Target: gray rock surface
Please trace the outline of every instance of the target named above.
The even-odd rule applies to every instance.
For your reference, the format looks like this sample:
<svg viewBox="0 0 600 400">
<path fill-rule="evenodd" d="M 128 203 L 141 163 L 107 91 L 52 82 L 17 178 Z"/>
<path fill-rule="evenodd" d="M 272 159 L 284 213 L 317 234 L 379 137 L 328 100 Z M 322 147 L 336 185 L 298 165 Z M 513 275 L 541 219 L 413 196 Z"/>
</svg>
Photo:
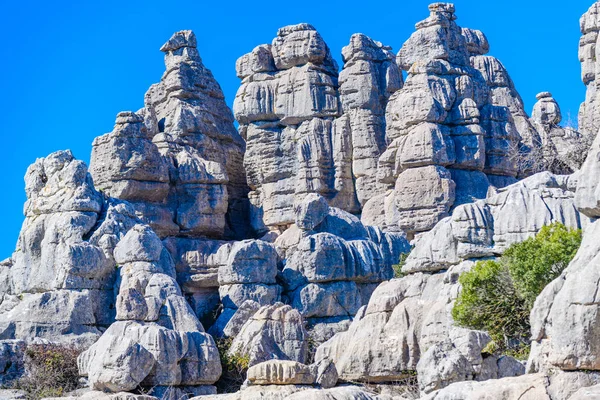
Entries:
<svg viewBox="0 0 600 400">
<path fill-rule="evenodd" d="M 151 86 L 146 94 L 144 108 L 135 113 L 125 112 L 118 115 L 113 132 L 97 138 L 94 142 L 91 160 L 90 171 L 97 186 L 110 196 L 130 201 L 141 216 L 161 237 L 177 236 L 243 237 L 247 232 L 243 213 L 247 208 L 247 189 L 242 163 L 245 144 L 233 125 L 233 116 L 226 104 L 221 89 L 209 70 L 203 64 L 196 46 L 196 39 L 192 31 L 176 32 L 161 48 L 165 55 L 166 70 L 160 82 Z"/>
<path fill-rule="evenodd" d="M 598 107 L 598 100 L 597 79 L 598 61 L 596 55 L 598 38 L 600 31 L 600 4 L 594 2 L 586 13 L 580 18 L 580 27 L 582 35 L 579 44 L 579 59 L 581 63 L 581 77 L 583 82 L 586 86 L 586 95 L 585 100 L 581 105 L 579 112 L 578 121 L 579 131 L 584 135 L 596 135 L 600 127 L 600 110 Z"/>
<path fill-rule="evenodd" d="M 81 345 L 90 344 L 99 337 L 101 330 L 114 320 L 114 307 L 113 282 L 116 276 L 115 261 L 112 253 L 116 243 L 138 220 L 130 206 L 106 199 L 95 189 L 85 163 L 75 159 L 70 151 L 59 151 L 37 161 L 29 167 L 25 178 L 27 199 L 24 209 L 25 218 L 15 251 L 10 259 L 4 262 L 1 268 L 4 281 L 0 288 L 0 339 L 31 339 L 38 337 Z"/>
<path fill-rule="evenodd" d="M 118 243 L 114 251 L 115 260 L 119 266 L 119 285 L 116 303 L 116 321 L 107 329 L 99 340 L 79 356 L 78 362 L 80 373 L 88 378 L 91 387 L 98 390 L 113 392 L 133 390 L 139 386 L 196 386 L 209 385 L 217 381 L 221 373 L 221 367 L 218 350 L 212 337 L 205 333 L 202 325 L 185 299 L 175 278 L 175 269 L 171 257 L 159 238 L 149 226 L 135 225 Z"/>
<path fill-rule="evenodd" d="M 518 167 L 510 152 L 517 149 L 522 141 L 530 141 L 536 131 L 530 124 L 522 102 L 502 64 L 493 57 L 485 55 L 490 48 L 483 32 L 459 27 L 455 22 L 454 5 L 445 3 L 435 3 L 430 6 L 430 16 L 416 25 L 417 30 L 404 44 L 397 56 L 397 64 L 409 73 L 404 86 L 391 95 L 386 110 L 386 141 L 388 145 L 378 160 L 377 180 L 383 188 L 364 205 L 362 218 L 364 222 L 377 225 L 391 231 L 402 230 L 411 235 L 432 229 L 438 221 L 448 216 L 454 207 L 477 198 L 485 198 L 488 187 L 503 184 L 497 177 L 512 178 L 517 175 Z"/>
<path fill-rule="evenodd" d="M 534 105 L 531 120 L 539 135 L 541 143 L 541 167 L 555 173 L 561 173 L 565 174 L 572 173 L 580 169 L 581 152 L 587 153 L 586 142 L 590 141 L 570 126 L 563 127 L 559 125 L 562 121 L 562 117 L 559 105 L 549 92 L 542 92 L 537 95 L 538 102 Z"/>
<path fill-rule="evenodd" d="M 276 303 L 274 305 L 261 307 L 242 327 L 237 335 L 233 340 L 228 351 L 231 355 L 248 356 L 249 360 L 249 367 L 269 360 L 285 360 L 303 363 L 307 360 L 308 338 L 302 317 L 298 311 L 287 305 Z"/>
<path fill-rule="evenodd" d="M 378 283 L 390 279 L 393 275 L 392 265 L 397 263 L 402 253 L 408 252 L 410 246 L 403 235 L 383 232 L 377 228 L 365 226 L 353 215 L 342 210 L 328 206 L 323 198 L 316 194 L 310 194 L 296 208 L 296 223 L 274 242 L 280 253 L 285 255 L 285 264 L 281 274 L 285 292 L 290 304 L 308 319 L 311 329 L 316 333 L 313 338 L 319 342 L 326 340 L 334 333 L 346 329 L 349 322 L 361 306 L 367 303 L 372 292 Z"/>
<path fill-rule="evenodd" d="M 573 190 L 577 183 L 575 178 L 542 173 L 500 190 L 497 194 L 492 193 L 487 199 L 457 207 L 451 216 L 438 223 L 434 229 L 418 237 L 404 267 L 405 277 L 380 284 L 372 295 L 367 306 L 360 309 L 347 331 L 337 334 L 318 348 L 316 358 L 329 357 L 335 364 L 341 379 L 349 381 L 392 382 L 405 378 L 406 371 L 418 371 L 422 391 L 428 392 L 460 380 L 483 380 L 522 373 L 523 369 L 509 359 L 504 360 L 482 355 L 482 350 L 489 340 L 488 334 L 455 327 L 450 314 L 454 300 L 459 292 L 458 276 L 469 270 L 477 259 L 498 256 L 510 245 L 533 235 L 544 225 L 557 220 L 572 228 L 585 225 L 588 218 L 578 212 L 575 206 Z"/>
<path fill-rule="evenodd" d="M 359 212 L 363 204 L 376 194 L 379 186 L 376 181 L 377 160 L 385 147 L 385 109 L 388 97 L 402 85 L 402 76 L 389 48 L 361 34 L 353 35 L 348 46 L 343 49 L 344 66 L 338 77 L 338 68 L 320 34 L 310 24 L 299 24 L 281 28 L 271 45 L 260 45 L 237 61 L 237 72 L 242 82 L 234 101 L 234 113 L 247 143 L 244 165 L 250 189 L 251 215 L 252 226 L 259 231 L 283 231 L 294 222 L 294 207 L 309 193 L 321 194 L 331 205 L 353 213 Z"/>
</svg>

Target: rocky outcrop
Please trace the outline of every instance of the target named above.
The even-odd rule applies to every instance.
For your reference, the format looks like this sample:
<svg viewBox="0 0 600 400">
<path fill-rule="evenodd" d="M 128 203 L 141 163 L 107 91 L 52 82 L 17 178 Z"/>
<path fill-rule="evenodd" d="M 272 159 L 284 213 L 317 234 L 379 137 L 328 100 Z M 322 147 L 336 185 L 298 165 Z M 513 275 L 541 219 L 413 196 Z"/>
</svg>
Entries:
<svg viewBox="0 0 600 400">
<path fill-rule="evenodd" d="M 349 196 L 354 197 L 353 190 L 361 207 L 371 198 L 380 192 L 381 187 L 377 182 L 377 162 L 387 145 L 385 135 L 385 111 L 387 102 L 391 94 L 403 86 L 403 78 L 390 47 L 385 46 L 362 34 L 354 34 L 350 39 L 350 43 L 341 50 L 344 64 L 339 76 L 339 95 L 342 114 L 334 123 L 334 162 L 336 174 L 335 188 L 341 192 L 349 190 Z M 337 207 L 353 211 L 342 204 L 335 203 Z"/>
<path fill-rule="evenodd" d="M 388 48 L 364 35 L 354 35 L 343 51 L 344 68 L 338 78 L 338 68 L 327 46 L 317 31 L 308 23 L 281 28 L 271 45 L 260 45 L 237 61 L 237 73 L 242 82 L 234 103 L 234 112 L 247 143 L 244 165 L 250 189 L 251 215 L 252 226 L 258 231 L 277 230 L 282 231 L 294 222 L 293 207 L 309 193 L 319 193 L 333 206 L 355 213 L 360 211 L 362 205 L 374 194 L 377 186 L 374 173 L 378 158 L 385 146 L 385 122 L 383 117 L 388 96 L 402 85 L 402 77 Z"/>
<path fill-rule="evenodd" d="M 273 305 L 261 307 L 254 315 L 247 320 L 233 340 L 228 351 L 231 356 L 247 356 L 250 366 L 269 360 L 287 360 L 302 363 L 306 362 L 308 347 L 308 335 L 304 327 L 304 322 L 299 312 L 290 306 L 278 302 Z"/>
<path fill-rule="evenodd" d="M 600 4 L 596 1 L 585 14 L 580 18 L 580 27 L 582 35 L 579 44 L 579 59 L 581 63 L 581 77 L 586 87 L 586 94 L 585 101 L 581 104 L 578 121 L 579 131 L 584 135 L 589 135 L 596 136 L 600 127 L 600 109 L 598 106 L 598 97 L 600 94 L 598 87 L 597 74 L 599 63 L 596 56 L 597 48 L 597 43 L 600 30 Z"/>
<path fill-rule="evenodd" d="M 363 220 L 368 223 L 375 223 L 389 230 L 403 230 L 410 235 L 429 230 L 457 205 L 485 197 L 489 186 L 503 186 L 514 181 L 518 168 L 511 156 L 511 151 L 518 148 L 519 142 L 535 133 L 529 122 L 522 103 L 505 69 L 497 59 L 485 55 L 490 47 L 482 32 L 458 27 L 453 4 L 435 3 L 430 6 L 431 17 L 417 24 L 417 30 L 403 46 L 397 57 L 399 66 L 409 72 L 405 85 L 391 96 L 386 111 L 386 140 L 390 144 L 379 159 L 378 180 L 388 192 L 374 198 L 364 207 Z"/>
<path fill-rule="evenodd" d="M 324 198 L 314 193 L 308 195 L 296 208 L 295 224 L 275 240 L 275 244 L 281 253 L 286 255 L 286 262 L 281 274 L 286 296 L 292 306 L 308 319 L 313 335 L 313 339 L 320 343 L 326 340 L 334 333 L 346 329 L 351 319 L 362 305 L 366 304 L 378 283 L 392 278 L 393 274 L 392 265 L 398 262 L 401 254 L 408 252 L 410 246 L 403 235 L 383 232 L 379 229 L 363 225 L 358 218 L 347 212 L 328 206 Z"/>
<path fill-rule="evenodd" d="M 4 283 L 0 287 L 0 339 L 32 339 L 36 337 L 72 342 L 91 344 L 114 319 L 114 297 L 112 293 L 115 276 L 115 262 L 112 252 L 117 242 L 136 221 L 134 213 L 129 206 L 106 200 L 102 194 L 95 190 L 85 163 L 75 159 L 69 151 L 60 151 L 38 160 L 30 166 L 25 177 L 27 200 L 24 208 L 25 218 L 15 251 L 10 259 L 4 262 L 0 268 Z"/>
<path fill-rule="evenodd" d="M 557 173 L 567 174 L 572 173 L 580 169 L 584 156 L 588 151 L 587 144 L 588 140 L 580 135 L 577 131 L 570 127 L 563 127 L 559 125 L 562 121 L 562 117 L 559 105 L 549 92 L 542 92 L 537 95 L 538 102 L 534 106 L 532 114 L 531 121 L 540 136 L 541 148 L 536 161 L 533 153 L 530 161 L 536 165 L 531 165 L 535 169 L 542 169 Z"/>
<path fill-rule="evenodd" d="M 424 392 L 438 389 L 454 382 L 466 380 L 484 380 L 523 373 L 523 369 L 512 359 L 502 360 L 495 356 L 483 354 L 482 350 L 490 340 L 488 334 L 454 326 L 450 312 L 460 289 L 458 277 L 473 266 L 477 259 L 499 256 L 510 245 L 534 235 L 542 226 L 556 221 L 575 228 L 585 225 L 587 218 L 576 211 L 573 191 L 577 183 L 573 178 L 556 176 L 546 173 L 537 175 L 505 188 L 485 199 L 456 207 L 452 215 L 439 222 L 434 229 L 418 237 L 403 269 L 405 277 L 380 284 L 372 295 L 368 305 L 360 309 L 347 331 L 337 334 L 317 349 L 316 359 L 331 358 L 335 364 L 342 381 L 391 382 L 403 379 L 408 371 L 418 371 L 421 388 Z"/>
<path fill-rule="evenodd" d="M 114 251 L 115 261 L 119 264 L 120 281 L 116 303 L 116 320 L 90 348 L 81 354 L 78 360 L 80 373 L 88 378 L 90 385 L 93 389 L 111 392 L 129 391 L 141 386 L 151 387 L 190 386 L 209 385 L 217 381 L 221 373 L 219 354 L 214 341 L 204 330 L 193 311 L 183 296 L 175 278 L 175 271 L 172 259 L 157 235 L 148 226 L 136 225 L 119 241 Z M 207 392 L 215 392 L 213 386 Z"/>
<path fill-rule="evenodd" d="M 141 216 L 161 237 L 176 236 L 242 237 L 246 235 L 244 212 L 247 208 L 245 176 L 242 166 L 244 142 L 235 129 L 231 112 L 225 102 L 222 91 L 210 72 L 203 64 L 196 47 L 196 39 L 192 31 L 179 31 L 160 48 L 165 54 L 166 71 L 160 82 L 150 87 L 145 97 L 145 107 L 136 113 L 127 112 L 118 114 L 114 131 L 94 140 L 90 171 L 98 188 L 113 197 L 130 201 Z"/>
</svg>

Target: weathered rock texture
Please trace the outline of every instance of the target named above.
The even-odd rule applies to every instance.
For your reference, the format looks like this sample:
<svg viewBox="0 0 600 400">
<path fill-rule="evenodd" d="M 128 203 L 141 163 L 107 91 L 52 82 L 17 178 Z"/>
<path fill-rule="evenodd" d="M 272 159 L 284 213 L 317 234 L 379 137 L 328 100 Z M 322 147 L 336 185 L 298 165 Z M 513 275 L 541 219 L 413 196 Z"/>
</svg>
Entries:
<svg viewBox="0 0 600 400">
<path fill-rule="evenodd" d="M 361 306 L 367 303 L 375 287 L 381 282 L 392 278 L 393 274 L 392 265 L 398 262 L 401 254 L 409 251 L 410 247 L 403 235 L 383 232 L 377 228 L 363 226 L 358 218 L 347 212 L 328 206 L 326 200 L 318 194 L 308 194 L 296 208 L 295 223 L 274 242 L 281 253 L 286 255 L 286 262 L 281 275 L 289 303 L 308 319 L 316 341 L 321 342 L 327 339 L 337 331 L 346 329 L 349 322 Z"/>
<path fill-rule="evenodd" d="M 373 195 L 376 185 L 373 173 L 379 156 L 385 147 L 385 122 L 383 118 L 387 97 L 402 85 L 402 77 L 388 48 L 363 35 L 354 35 L 349 45 L 343 49 L 344 68 L 338 79 L 338 68 L 321 36 L 310 24 L 300 24 L 281 28 L 271 45 L 260 45 L 237 61 L 237 74 L 243 81 L 234 101 L 234 112 L 247 143 L 244 165 L 250 189 L 251 215 L 252 226 L 258 231 L 283 230 L 294 222 L 293 206 L 308 193 L 318 193 L 327 199 L 330 204 L 350 212 L 360 212 L 361 205 Z"/>
<path fill-rule="evenodd" d="M 157 235 L 148 226 L 136 225 L 119 241 L 114 251 L 115 260 L 120 267 L 119 287 L 116 302 L 116 321 L 107 329 L 99 340 L 78 358 L 80 373 L 87 376 L 91 387 L 98 390 L 113 392 L 133 390 L 139 386 L 154 387 L 187 386 L 209 385 L 217 381 L 221 373 L 219 354 L 212 337 L 204 332 L 202 325 L 185 299 L 175 278 L 175 271 L 172 259 Z"/>
<path fill-rule="evenodd" d="M 597 56 L 597 53 L 600 49 L 597 45 L 600 29 L 600 4 L 596 1 L 585 14 L 580 18 L 580 27 L 582 35 L 579 44 L 579 59 L 581 63 L 582 71 L 581 76 L 583 81 L 587 88 L 585 101 L 581 105 L 579 112 L 579 131 L 584 135 L 591 135 L 596 136 L 600 127 L 600 108 L 598 102 L 598 96 L 600 96 L 600 92 L 598 88 L 600 81 L 596 79 L 600 66 L 600 60 Z"/>
<path fill-rule="evenodd" d="M 389 145 L 379 160 L 378 179 L 387 191 L 371 200 L 364 208 L 363 221 L 385 227 L 389 230 L 403 230 L 410 234 L 429 230 L 456 206 L 476 199 L 485 198 L 489 186 L 501 187 L 513 182 L 518 170 L 512 154 L 522 143 L 534 141 L 536 131 L 530 124 L 522 102 L 506 70 L 496 58 L 485 55 L 490 47 L 483 32 L 459 27 L 455 22 L 454 8 L 453 4 L 435 3 L 430 6 L 430 17 L 416 25 L 417 30 L 403 46 L 397 57 L 399 66 L 409 72 L 405 85 L 391 96 L 386 111 L 386 139 Z"/>
<path fill-rule="evenodd" d="M 576 210 L 574 203 L 575 179 L 543 173 L 507 187 L 486 199 L 456 207 L 452 215 L 439 222 L 434 229 L 421 235 L 416 241 L 403 269 L 407 276 L 378 285 L 366 307 L 361 308 L 347 331 L 336 335 L 317 349 L 316 360 L 327 357 L 333 360 L 341 379 L 349 381 L 392 382 L 402 379 L 408 371 L 418 371 L 421 390 L 427 392 L 441 388 L 453 382 L 468 380 L 483 380 L 519 374 L 524 370 L 512 360 L 483 355 L 482 350 L 491 338 L 485 333 L 454 327 L 450 312 L 460 289 L 458 278 L 461 273 L 469 270 L 477 259 L 498 256 L 510 245 L 532 236 L 544 225 L 557 221 L 571 227 L 581 227 L 588 220 Z"/>
<path fill-rule="evenodd" d="M 24 208 L 25 218 L 13 257 L 0 264 L 0 274 L 3 278 L 0 287 L 0 339 L 32 339 L 36 337 L 90 344 L 98 338 L 102 330 L 114 320 L 114 303 L 113 286 L 116 275 L 113 251 L 118 241 L 135 223 L 136 219 L 132 209 L 128 205 L 106 200 L 94 187 L 85 163 L 74 159 L 70 151 L 60 151 L 38 160 L 30 166 L 25 177 L 27 200 Z"/>
<path fill-rule="evenodd" d="M 192 31 L 179 31 L 160 48 L 165 54 L 166 70 L 160 82 L 151 86 L 146 94 L 144 108 L 135 113 L 127 112 L 119 114 L 113 131 L 94 140 L 90 169 L 96 185 L 110 196 L 130 201 L 141 216 L 161 237 L 176 236 L 243 237 L 246 233 L 244 225 L 245 198 L 247 191 L 242 163 L 245 144 L 233 125 L 233 117 L 225 102 L 222 91 L 210 72 L 203 64 L 196 47 L 196 39 Z"/>
<path fill-rule="evenodd" d="M 537 165 L 531 165 L 535 169 L 541 169 L 548 170 L 554 173 L 560 173 L 565 174 L 572 173 L 580 169 L 584 156 L 589 150 L 585 144 L 590 141 L 581 136 L 577 131 L 570 127 L 563 127 L 559 125 L 562 121 L 562 117 L 559 105 L 549 92 L 542 92 L 537 95 L 538 102 L 534 106 L 531 119 L 532 124 L 536 129 L 540 137 L 541 145 L 541 150 L 537 156 Z M 536 161 L 532 154 L 530 159 L 533 164 Z"/>
</svg>

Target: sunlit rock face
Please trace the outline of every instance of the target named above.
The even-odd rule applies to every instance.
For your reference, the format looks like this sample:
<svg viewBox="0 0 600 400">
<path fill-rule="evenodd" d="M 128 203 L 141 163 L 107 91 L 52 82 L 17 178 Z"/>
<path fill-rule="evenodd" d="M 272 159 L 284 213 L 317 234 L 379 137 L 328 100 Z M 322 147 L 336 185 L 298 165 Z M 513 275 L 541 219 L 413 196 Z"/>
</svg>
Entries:
<svg viewBox="0 0 600 400">
<path fill-rule="evenodd" d="M 243 80 L 234 102 L 234 112 L 247 143 L 244 165 L 250 189 L 251 219 L 253 227 L 260 231 L 283 231 L 294 222 L 293 208 L 309 193 L 321 194 L 331 205 L 353 213 L 358 213 L 365 202 L 376 194 L 378 189 L 375 172 L 378 158 L 385 148 L 385 107 L 390 94 L 402 86 L 402 77 L 389 48 L 361 34 L 353 35 L 348 46 L 343 49 L 344 68 L 338 76 L 338 68 L 320 34 L 308 23 L 281 28 L 271 45 L 260 45 L 237 61 L 237 74 Z"/>
<path fill-rule="evenodd" d="M 386 149 L 379 159 L 377 177 L 384 190 L 363 207 L 363 221 L 381 226 L 388 230 L 403 230 L 410 234 L 429 230 L 456 206 L 486 196 L 489 186 L 502 187 L 514 182 L 519 168 L 512 154 L 525 144 L 538 142 L 537 134 L 523 108 L 523 104 L 505 68 L 496 58 L 487 55 L 489 44 L 484 34 L 479 31 L 460 27 L 455 23 L 454 5 L 436 2 L 430 6 L 430 16 L 416 25 L 417 30 L 404 44 L 397 56 L 397 64 L 409 73 L 404 86 L 391 95 L 386 111 Z"/>
<path fill-rule="evenodd" d="M 599 83 L 597 79 L 600 63 L 596 52 L 600 50 L 597 45 L 600 29 L 600 4 L 596 1 L 585 14 L 580 18 L 580 27 L 582 35 L 579 44 L 579 59 L 581 63 L 581 77 L 586 87 L 586 97 L 579 110 L 579 129 L 581 133 L 585 135 L 590 134 L 595 136 L 600 128 L 600 111 L 598 99 L 599 94 L 598 87 Z"/>
<path fill-rule="evenodd" d="M 192 31 L 176 32 L 161 48 L 165 55 L 166 70 L 160 82 L 151 86 L 146 94 L 144 108 L 135 113 L 119 113 L 113 132 L 99 137 L 94 141 L 90 169 L 96 186 L 110 196 L 130 201 L 140 216 L 162 237 L 176 236 L 193 237 L 204 236 L 216 238 L 242 238 L 248 234 L 245 219 L 247 189 L 242 163 L 245 144 L 234 126 L 233 116 L 225 101 L 222 91 L 210 72 L 203 64 L 196 47 L 196 39 Z"/>
</svg>

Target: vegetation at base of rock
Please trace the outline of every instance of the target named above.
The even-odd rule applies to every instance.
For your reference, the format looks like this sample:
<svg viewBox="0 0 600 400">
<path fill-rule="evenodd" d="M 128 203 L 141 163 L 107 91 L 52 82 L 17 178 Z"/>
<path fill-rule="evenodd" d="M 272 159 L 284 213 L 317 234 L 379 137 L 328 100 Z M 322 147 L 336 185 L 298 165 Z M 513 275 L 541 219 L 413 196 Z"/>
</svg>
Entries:
<svg viewBox="0 0 600 400">
<path fill-rule="evenodd" d="M 233 339 L 231 338 L 221 338 L 215 340 L 220 356 L 222 368 L 222 374 L 219 380 L 215 383 L 218 393 L 230 393 L 237 392 L 244 382 L 245 381 L 250 359 L 249 355 L 243 355 L 239 353 L 231 354 L 229 352 Z"/>
<path fill-rule="evenodd" d="M 558 223 L 543 227 L 536 236 L 509 247 L 502 257 L 496 260 L 479 261 L 472 270 L 463 274 L 459 279 L 462 289 L 452 311 L 453 318 L 460 325 L 474 329 L 487 330 L 494 341 L 492 346 L 488 346 L 490 352 L 502 352 L 521 359 L 526 358 L 529 352 L 530 330 L 529 316 L 535 300 L 546 285 L 559 276 L 573 258 L 581 242 L 581 230 L 570 229 Z"/>
<path fill-rule="evenodd" d="M 74 347 L 70 347 L 57 344 L 35 344 L 28 347 L 25 353 L 25 375 L 14 383 L 15 388 L 25 391 L 28 400 L 36 400 L 47 397 L 59 397 L 78 388 L 79 384 L 79 373 L 77 365 L 77 358 L 81 351 Z"/>
</svg>

